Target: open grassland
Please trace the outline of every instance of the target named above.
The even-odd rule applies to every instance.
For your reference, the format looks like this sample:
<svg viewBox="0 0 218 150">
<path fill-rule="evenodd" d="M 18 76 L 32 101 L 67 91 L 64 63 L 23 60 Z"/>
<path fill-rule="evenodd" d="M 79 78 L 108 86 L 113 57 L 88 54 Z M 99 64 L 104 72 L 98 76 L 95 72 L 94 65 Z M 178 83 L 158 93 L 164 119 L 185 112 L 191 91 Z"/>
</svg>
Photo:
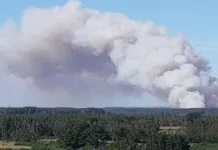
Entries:
<svg viewBox="0 0 218 150">
<path fill-rule="evenodd" d="M 0 150 L 27 150 L 32 148 L 30 146 L 16 145 L 15 146 L 15 142 L 8 142 L 0 141 Z"/>
<path fill-rule="evenodd" d="M 176 126 L 161 126 L 160 129 L 159 133 L 160 132 L 164 132 L 170 134 L 183 133 L 185 132 L 183 131 L 182 127 Z"/>
<path fill-rule="evenodd" d="M 191 150 L 218 150 L 218 143 L 213 143 L 215 144 L 211 143 L 203 144 L 205 143 L 200 143 L 198 144 L 191 144 Z"/>
<path fill-rule="evenodd" d="M 14 142 L 12 142 L 0 141 L 0 150 L 27 150 L 32 149 L 31 146 L 28 146 Z M 58 140 L 56 139 L 42 139 L 37 142 L 47 143 L 54 142 Z"/>
<path fill-rule="evenodd" d="M 177 126 L 162 126 L 161 125 L 160 130 L 178 130 L 182 128 L 178 126 Z"/>
<path fill-rule="evenodd" d="M 38 141 L 41 142 L 46 142 L 47 143 L 51 142 L 55 142 L 59 139 L 42 139 Z"/>
</svg>

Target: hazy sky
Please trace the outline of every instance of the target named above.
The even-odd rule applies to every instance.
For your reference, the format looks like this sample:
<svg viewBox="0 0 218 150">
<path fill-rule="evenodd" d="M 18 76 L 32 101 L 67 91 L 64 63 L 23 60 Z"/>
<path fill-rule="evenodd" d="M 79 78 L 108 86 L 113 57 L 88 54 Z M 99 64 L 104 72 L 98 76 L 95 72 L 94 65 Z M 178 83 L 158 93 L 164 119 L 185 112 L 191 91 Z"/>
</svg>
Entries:
<svg viewBox="0 0 218 150">
<path fill-rule="evenodd" d="M 142 20 L 146 21 L 150 20 L 158 25 L 165 26 L 168 31 L 174 33 L 181 33 L 188 39 L 197 50 L 211 62 L 212 70 L 212 74 L 216 76 L 218 75 L 217 55 L 218 55 L 218 45 L 217 41 L 218 37 L 218 19 L 216 19 L 216 14 L 218 14 L 217 4 L 218 4 L 216 0 L 204 1 L 200 1 L 194 0 L 190 1 L 186 0 L 167 0 L 163 1 L 157 0 L 112 0 L 103 1 L 101 0 L 83 0 L 82 5 L 86 7 L 98 9 L 102 11 L 119 12 L 124 14 L 135 20 Z M 37 95 L 37 90 L 31 93 L 28 89 L 22 82 L 22 80 L 12 77 L 1 75 L 0 78 L 0 87 L 1 95 L 0 105 L 5 106 L 18 106 L 39 104 L 40 99 Z M 0 25 L 4 24 L 5 20 L 11 19 L 18 24 L 25 8 L 32 6 L 39 7 L 51 7 L 64 4 L 67 0 L 21 0 L 17 1 L 13 0 L 1 1 L 0 8 L 1 11 L 0 16 Z M 156 101 L 145 101 L 151 97 L 146 96 L 142 99 L 126 98 L 125 101 L 118 98 L 116 101 L 105 103 L 105 106 L 109 105 L 130 106 L 157 106 L 164 105 L 160 102 Z M 67 104 L 62 104 L 66 106 Z"/>
</svg>

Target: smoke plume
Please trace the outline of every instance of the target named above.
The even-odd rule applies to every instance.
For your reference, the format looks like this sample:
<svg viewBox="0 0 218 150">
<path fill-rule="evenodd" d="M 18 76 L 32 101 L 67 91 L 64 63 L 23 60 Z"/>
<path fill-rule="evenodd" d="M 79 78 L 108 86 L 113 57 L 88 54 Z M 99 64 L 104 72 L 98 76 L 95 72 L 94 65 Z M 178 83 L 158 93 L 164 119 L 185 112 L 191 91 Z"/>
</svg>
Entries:
<svg viewBox="0 0 218 150">
<path fill-rule="evenodd" d="M 8 70 L 14 75 L 26 80 L 38 88 L 45 90 L 49 92 L 59 89 L 71 94 L 74 99 L 88 100 L 92 98 L 101 97 L 107 97 L 112 98 L 117 95 L 131 95 L 138 96 L 145 92 L 149 93 L 162 100 L 166 101 L 170 106 L 186 108 L 195 107 L 216 107 L 218 103 L 218 89 L 217 80 L 209 75 L 210 69 L 208 61 L 197 54 L 189 43 L 182 36 L 169 35 L 163 27 L 159 27 L 151 22 L 142 22 L 131 20 L 126 16 L 118 13 L 102 12 L 95 10 L 81 7 L 80 1 L 70 1 L 63 6 L 48 9 L 44 8 L 29 8 L 25 10 L 18 29 L 10 23 L 5 25 L 1 30 L 0 35 L 0 39 L 1 67 L 10 66 Z"/>
</svg>

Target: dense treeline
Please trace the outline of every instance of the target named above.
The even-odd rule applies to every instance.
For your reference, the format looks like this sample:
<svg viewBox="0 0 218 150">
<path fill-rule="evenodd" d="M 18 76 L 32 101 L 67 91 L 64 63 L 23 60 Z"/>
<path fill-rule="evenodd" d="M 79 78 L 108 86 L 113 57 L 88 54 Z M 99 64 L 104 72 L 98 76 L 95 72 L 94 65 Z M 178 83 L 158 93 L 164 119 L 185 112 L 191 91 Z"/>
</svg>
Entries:
<svg viewBox="0 0 218 150">
<path fill-rule="evenodd" d="M 4 141 L 14 141 L 25 144 L 34 144 L 33 149 L 82 149 L 123 150 L 190 150 L 192 143 L 218 143 L 218 118 L 216 115 L 212 116 L 208 116 L 204 115 L 203 111 L 191 112 L 185 115 L 175 115 L 175 110 L 170 113 L 170 109 L 164 109 L 165 113 L 167 111 L 168 115 L 161 113 L 155 115 L 151 112 L 152 115 L 129 115 L 113 113 L 111 110 L 89 108 L 85 109 L 57 108 L 40 108 L 28 107 L 24 108 L 4 108 L 0 109 L 0 138 Z M 46 144 L 37 144 L 40 139 L 57 139 L 57 141 L 53 141 L 50 145 Z M 155 110 L 149 109 L 154 112 L 158 112 Z"/>
<path fill-rule="evenodd" d="M 58 114 L 66 114 L 85 113 L 101 114 L 110 113 L 116 114 L 135 115 L 146 115 L 165 116 L 185 116 L 188 114 L 192 113 L 196 113 L 196 112 L 201 114 L 204 116 L 218 116 L 218 108 L 198 108 L 184 109 L 164 108 L 129 108 L 115 107 L 97 108 L 79 108 L 81 109 L 75 108 L 61 108 L 63 107 L 55 108 L 40 108 L 34 107 L 14 108 L 8 108 L 0 107 L 0 114 Z"/>
</svg>

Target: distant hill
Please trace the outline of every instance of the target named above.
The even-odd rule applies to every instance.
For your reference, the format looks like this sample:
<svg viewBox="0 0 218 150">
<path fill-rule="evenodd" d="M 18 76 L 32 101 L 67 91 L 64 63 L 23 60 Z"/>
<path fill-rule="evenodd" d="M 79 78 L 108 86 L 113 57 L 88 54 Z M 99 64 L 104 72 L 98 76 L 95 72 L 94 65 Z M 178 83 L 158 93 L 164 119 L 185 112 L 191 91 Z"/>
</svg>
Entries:
<svg viewBox="0 0 218 150">
<path fill-rule="evenodd" d="M 217 116 L 218 114 L 218 108 L 205 108 L 207 109 L 199 108 L 184 109 L 168 108 L 137 108 L 131 107 L 133 108 L 115 107 L 95 108 L 66 108 L 62 107 L 52 108 L 45 108 L 31 107 L 9 108 L 1 107 L 0 110 L 0 114 L 49 114 L 72 114 L 79 113 L 98 114 L 103 114 L 107 113 L 131 115 L 153 115 L 164 116 L 168 115 L 175 116 L 184 116 L 190 113 L 192 113 L 196 112 L 206 116 Z"/>
<path fill-rule="evenodd" d="M 202 113 L 204 115 L 218 115 L 218 109 L 207 109 L 197 108 L 187 109 L 169 108 L 139 108 L 135 107 L 130 108 L 118 107 L 107 107 L 103 109 L 107 112 L 119 114 L 140 115 L 176 115 L 183 116 L 189 113 L 198 112 L 198 113 Z"/>
<path fill-rule="evenodd" d="M 193 108 L 187 109 L 169 108 L 137 108 L 131 107 L 133 108 L 115 107 L 107 107 L 103 109 L 106 110 L 104 111 L 111 113 L 121 114 L 136 115 L 167 115 L 180 116 L 184 116 L 190 113 L 194 113 L 196 112 L 206 116 L 211 115 L 218 115 L 218 108 Z"/>
</svg>

